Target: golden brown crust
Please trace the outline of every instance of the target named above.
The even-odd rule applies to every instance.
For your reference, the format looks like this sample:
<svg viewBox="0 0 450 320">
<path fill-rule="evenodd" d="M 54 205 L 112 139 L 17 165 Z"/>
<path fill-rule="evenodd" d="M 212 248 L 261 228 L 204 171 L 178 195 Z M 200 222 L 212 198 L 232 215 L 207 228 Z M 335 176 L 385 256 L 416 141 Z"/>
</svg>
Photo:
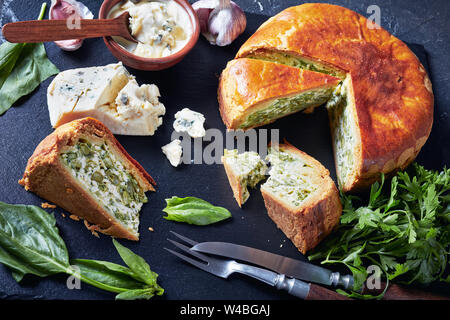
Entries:
<svg viewBox="0 0 450 320">
<path fill-rule="evenodd" d="M 263 104 L 275 99 L 298 94 L 304 91 L 327 87 L 334 87 L 339 83 L 340 79 L 324 74 L 310 71 L 271 62 L 253 59 L 244 58 L 230 61 L 220 77 L 218 92 L 219 108 L 222 118 L 228 129 L 237 129 L 249 113 Z"/>
<path fill-rule="evenodd" d="M 305 200 L 300 207 L 294 207 L 276 196 L 262 186 L 261 189 L 268 215 L 303 254 L 312 249 L 338 225 L 342 210 L 342 206 L 340 200 L 338 191 L 326 168 L 315 159 L 289 144 L 283 144 L 279 146 L 285 151 L 303 159 L 306 163 L 314 168 L 314 177 L 311 177 L 318 189 Z"/>
<path fill-rule="evenodd" d="M 378 179 L 380 172 L 388 173 L 405 167 L 412 162 L 429 136 L 433 119 L 433 107 L 434 99 L 430 81 L 425 70 L 413 52 L 401 41 L 382 28 L 369 28 L 367 19 L 353 11 L 336 5 L 311 3 L 286 9 L 263 24 L 242 46 L 236 57 L 240 58 L 257 54 L 259 50 L 271 50 L 306 57 L 312 60 L 326 63 L 349 73 L 351 77 L 361 141 L 362 169 L 348 190 L 361 189 Z"/>
<path fill-rule="evenodd" d="M 28 161 L 23 177 L 19 182 L 26 189 L 55 204 L 75 215 L 86 220 L 91 224 L 90 230 L 94 230 L 117 237 L 133 240 L 138 240 L 138 235 L 132 233 L 126 229 L 103 209 L 84 188 L 79 185 L 61 163 L 60 154 L 66 147 L 75 145 L 79 138 L 96 139 L 102 139 L 106 141 L 113 151 L 122 161 L 124 165 L 133 175 L 144 191 L 154 191 L 155 182 L 140 164 L 130 156 L 116 139 L 106 126 L 96 119 L 90 118 L 83 118 L 63 125 L 59 127 L 39 144 Z"/>
</svg>

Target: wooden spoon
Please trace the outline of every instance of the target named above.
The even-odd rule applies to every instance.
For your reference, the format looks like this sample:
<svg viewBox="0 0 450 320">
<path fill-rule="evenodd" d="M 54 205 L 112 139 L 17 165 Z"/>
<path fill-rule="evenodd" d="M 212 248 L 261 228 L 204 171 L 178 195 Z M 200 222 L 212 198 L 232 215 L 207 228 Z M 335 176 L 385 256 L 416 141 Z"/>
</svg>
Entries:
<svg viewBox="0 0 450 320">
<path fill-rule="evenodd" d="M 120 36 L 134 42 L 139 42 L 130 34 L 129 25 L 129 12 L 124 12 L 123 14 L 113 19 L 80 19 L 80 28 L 76 29 L 70 29 L 67 20 L 39 20 L 8 23 L 3 26 L 2 31 L 4 38 L 8 41 L 14 43 L 36 43 L 63 40 L 80 39 L 109 36 Z"/>
</svg>

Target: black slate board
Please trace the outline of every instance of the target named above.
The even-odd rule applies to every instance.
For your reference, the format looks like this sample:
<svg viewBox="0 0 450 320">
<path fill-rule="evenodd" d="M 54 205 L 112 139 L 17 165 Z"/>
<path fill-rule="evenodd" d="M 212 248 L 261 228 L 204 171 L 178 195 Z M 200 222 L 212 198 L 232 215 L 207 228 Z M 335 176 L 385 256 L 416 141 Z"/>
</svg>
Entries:
<svg viewBox="0 0 450 320">
<path fill-rule="evenodd" d="M 227 280 L 215 277 L 184 263 L 162 249 L 171 245 L 166 241 L 170 229 L 199 241 L 213 240 L 234 242 L 255 247 L 298 259 L 305 259 L 268 217 L 259 190 L 252 190 L 250 198 L 243 209 L 239 209 L 233 197 L 222 165 L 182 165 L 177 168 L 171 167 L 160 148 L 171 140 L 173 115 L 184 106 L 205 114 L 207 128 L 217 128 L 225 133 L 225 128 L 219 116 L 216 95 L 219 74 L 241 45 L 267 17 L 247 13 L 248 26 L 244 34 L 230 46 L 222 48 L 211 46 L 202 37 L 191 53 L 177 66 L 161 72 L 146 72 L 130 69 L 140 83 L 154 83 L 158 85 L 167 111 L 164 122 L 153 137 L 139 137 L 117 136 L 127 151 L 148 170 L 158 184 L 157 193 L 149 193 L 149 203 L 144 206 L 141 215 L 140 242 L 120 241 L 125 245 L 145 258 L 159 275 L 159 282 L 166 290 L 164 296 L 154 299 L 292 299 L 288 296 L 254 280 L 241 276 L 232 276 Z M 39 205 L 43 201 L 17 184 L 29 157 L 38 143 L 52 131 L 49 120 L 46 102 L 46 89 L 51 79 L 43 83 L 33 94 L 22 99 L 0 119 L 0 201 Z M 312 115 L 296 114 L 280 120 L 265 129 L 280 128 L 280 139 L 286 139 L 297 147 L 318 159 L 335 177 L 328 120 L 325 109 L 320 107 Z M 55 276 L 44 279 L 27 276 L 20 285 L 14 281 L 5 267 L 0 266 L 0 298 L 47 299 L 110 299 L 114 296 L 83 284 L 81 290 L 68 290 L 65 285 L 65 276 Z M 229 209 L 233 215 L 232 219 L 206 227 L 197 227 L 163 220 L 164 199 L 173 196 L 196 196 Z M 93 237 L 83 224 L 61 216 L 62 209 L 54 209 L 57 224 L 66 243 L 71 257 L 106 260 L 121 263 L 109 236 Z M 61 51 L 52 44 L 46 44 L 48 56 L 61 70 L 78 67 L 104 65 L 115 61 L 100 39 L 86 40 L 81 50 L 70 53 Z M 431 146 L 437 146 L 433 136 L 439 136 L 439 132 L 434 131 L 419 157 L 419 162 L 429 167 L 437 168 L 448 160 L 439 156 L 448 153 L 450 146 L 440 146 L 437 154 Z M 427 68 L 427 56 L 422 46 L 409 45 Z M 148 231 L 148 227 L 154 228 L 154 232 Z"/>
</svg>

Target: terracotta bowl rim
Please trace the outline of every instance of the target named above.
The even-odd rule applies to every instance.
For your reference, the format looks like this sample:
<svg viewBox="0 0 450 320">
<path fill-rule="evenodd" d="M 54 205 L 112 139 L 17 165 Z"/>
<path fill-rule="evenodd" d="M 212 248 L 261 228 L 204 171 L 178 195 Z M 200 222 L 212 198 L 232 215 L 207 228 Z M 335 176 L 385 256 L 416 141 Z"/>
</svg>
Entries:
<svg viewBox="0 0 450 320">
<path fill-rule="evenodd" d="M 136 55 L 126 50 L 122 47 L 111 37 L 103 37 L 104 41 L 109 49 L 117 51 L 120 54 L 137 62 L 149 64 L 164 64 L 172 62 L 185 56 L 188 52 L 192 50 L 198 40 L 200 32 L 200 27 L 198 18 L 193 8 L 187 0 L 171 0 L 178 3 L 189 15 L 193 30 L 190 39 L 182 49 L 170 55 L 159 58 L 147 58 Z M 99 19 L 106 19 L 108 14 L 112 7 L 123 0 L 104 0 L 99 11 Z M 108 9 L 107 6 L 111 6 Z"/>
</svg>

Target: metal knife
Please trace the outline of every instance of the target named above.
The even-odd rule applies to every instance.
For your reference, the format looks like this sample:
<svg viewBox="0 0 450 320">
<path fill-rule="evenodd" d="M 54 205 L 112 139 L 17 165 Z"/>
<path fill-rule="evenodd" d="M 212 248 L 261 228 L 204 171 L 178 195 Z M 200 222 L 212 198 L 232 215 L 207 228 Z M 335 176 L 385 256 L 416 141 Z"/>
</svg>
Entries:
<svg viewBox="0 0 450 320">
<path fill-rule="evenodd" d="M 341 287 L 345 289 L 352 289 L 354 282 L 352 275 L 342 275 L 338 272 L 333 272 L 325 268 L 314 265 L 310 263 L 294 259 L 254 248 L 236 244 L 223 242 L 203 242 L 195 245 L 190 249 L 200 252 L 222 256 L 244 261 L 258 265 L 288 276 L 303 280 L 335 287 Z"/>
</svg>

